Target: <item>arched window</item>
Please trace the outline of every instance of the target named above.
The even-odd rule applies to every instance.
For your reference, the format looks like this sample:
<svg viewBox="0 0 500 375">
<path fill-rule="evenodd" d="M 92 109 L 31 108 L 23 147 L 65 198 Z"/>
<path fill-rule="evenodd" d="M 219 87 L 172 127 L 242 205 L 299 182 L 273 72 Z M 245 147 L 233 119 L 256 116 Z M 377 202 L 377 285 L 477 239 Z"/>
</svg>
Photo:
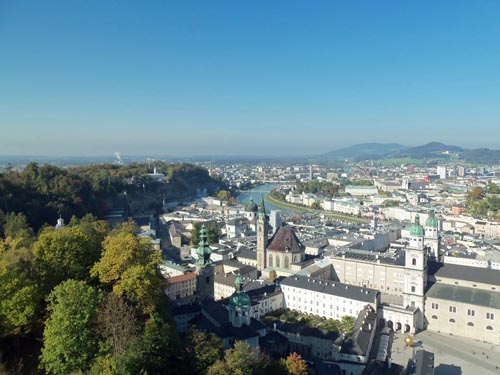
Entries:
<svg viewBox="0 0 500 375">
<path fill-rule="evenodd" d="M 493 327 L 491 326 L 487 326 L 486 329 L 489 330 L 493 330 Z"/>
<path fill-rule="evenodd" d="M 287 256 L 285 256 L 284 263 L 284 267 L 285 269 L 289 269 L 289 257 Z"/>
<path fill-rule="evenodd" d="M 271 267 L 273 266 L 273 260 L 272 255 L 269 255 L 269 259 L 268 264 L 269 262 L 268 266 Z"/>
<path fill-rule="evenodd" d="M 412 265 L 415 266 L 416 266 L 417 261 L 416 258 L 413 258 L 412 261 Z"/>
<path fill-rule="evenodd" d="M 468 322 L 467 325 L 471 327 L 474 327 L 474 323 L 472 322 Z"/>
<path fill-rule="evenodd" d="M 435 315 L 431 315 L 433 316 L 430 318 L 434 319 L 438 319 L 439 318 Z"/>
<path fill-rule="evenodd" d="M 455 323 L 455 319 L 454 318 L 450 318 L 449 321 L 451 323 Z"/>
<path fill-rule="evenodd" d="M 280 266 L 280 258 L 278 254 L 276 257 L 276 267 L 279 268 Z"/>
</svg>

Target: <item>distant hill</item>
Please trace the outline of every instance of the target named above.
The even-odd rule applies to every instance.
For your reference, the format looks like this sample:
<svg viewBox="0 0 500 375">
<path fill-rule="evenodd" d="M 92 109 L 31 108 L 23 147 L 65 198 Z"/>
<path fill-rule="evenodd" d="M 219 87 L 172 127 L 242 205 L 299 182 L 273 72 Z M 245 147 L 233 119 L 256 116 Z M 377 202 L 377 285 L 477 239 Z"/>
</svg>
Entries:
<svg viewBox="0 0 500 375">
<path fill-rule="evenodd" d="M 400 151 L 408 148 L 408 146 L 400 145 L 402 144 L 392 143 L 387 144 L 381 143 L 363 143 L 336 150 L 331 151 L 320 156 L 325 158 L 340 159 L 377 159 L 386 155 L 390 153 Z"/>
<path fill-rule="evenodd" d="M 341 160 L 345 159 L 358 160 L 367 160 L 408 158 L 421 160 L 426 159 L 442 159 L 446 160 L 452 157 L 471 163 L 494 164 L 500 163 L 500 150 L 493 150 L 485 148 L 471 149 L 467 149 L 453 145 L 449 145 L 439 142 L 431 142 L 426 144 L 414 147 L 410 147 L 394 143 L 385 144 L 383 143 L 366 143 L 358 144 L 326 153 L 319 156 L 320 159 Z"/>
<path fill-rule="evenodd" d="M 460 147 L 451 145 L 446 145 L 442 143 L 438 142 L 431 142 L 424 145 L 412 147 L 406 149 L 388 153 L 384 156 L 387 158 L 398 158 L 407 157 L 416 159 L 433 158 L 449 158 L 450 154 L 458 154 L 463 153 L 464 149 Z"/>
</svg>

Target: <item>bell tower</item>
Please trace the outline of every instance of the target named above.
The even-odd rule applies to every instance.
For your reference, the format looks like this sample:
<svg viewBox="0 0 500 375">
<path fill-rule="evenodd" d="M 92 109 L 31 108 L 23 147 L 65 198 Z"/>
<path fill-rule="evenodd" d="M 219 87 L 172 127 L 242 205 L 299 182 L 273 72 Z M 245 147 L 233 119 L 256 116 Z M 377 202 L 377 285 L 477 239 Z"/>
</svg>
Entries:
<svg viewBox="0 0 500 375">
<path fill-rule="evenodd" d="M 203 224 L 200 230 L 199 238 L 200 238 L 198 247 L 196 251 L 198 258 L 196 262 L 197 278 L 197 290 L 198 298 L 201 300 L 214 298 L 214 268 L 212 264 L 212 260 L 210 258 L 212 251 L 208 243 L 205 225 Z"/>
<path fill-rule="evenodd" d="M 268 232 L 269 228 L 268 219 L 265 211 L 264 200 L 263 198 L 258 210 L 257 227 L 257 270 L 261 271 L 266 268 L 266 250 L 268 238 Z"/>
</svg>

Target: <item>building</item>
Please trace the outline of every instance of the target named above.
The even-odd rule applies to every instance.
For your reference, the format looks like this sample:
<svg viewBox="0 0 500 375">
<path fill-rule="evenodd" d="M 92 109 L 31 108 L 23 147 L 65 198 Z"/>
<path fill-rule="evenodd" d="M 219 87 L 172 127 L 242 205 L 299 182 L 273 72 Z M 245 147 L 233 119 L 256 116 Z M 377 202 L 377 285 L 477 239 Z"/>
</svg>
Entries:
<svg viewBox="0 0 500 375">
<path fill-rule="evenodd" d="M 376 312 L 380 301 L 380 294 L 377 290 L 325 280 L 300 276 L 291 276 L 283 280 L 280 284 L 284 298 L 284 307 L 303 313 L 313 314 L 324 317 L 328 319 L 340 319 L 345 316 L 356 316 L 368 303 Z"/>
<path fill-rule="evenodd" d="M 185 274 L 172 277 L 171 276 L 168 280 L 167 288 L 165 290 L 165 294 L 172 300 L 178 300 L 187 297 L 195 295 L 196 291 L 196 279 L 197 275 L 193 271 Z"/>
<path fill-rule="evenodd" d="M 203 224 L 200 230 L 199 239 L 200 237 L 199 245 L 196 251 L 198 256 L 196 263 L 196 273 L 197 271 L 196 287 L 197 293 L 200 300 L 209 299 L 214 299 L 214 269 L 212 261 L 210 258 L 212 251 L 208 243 L 205 225 Z"/>
</svg>

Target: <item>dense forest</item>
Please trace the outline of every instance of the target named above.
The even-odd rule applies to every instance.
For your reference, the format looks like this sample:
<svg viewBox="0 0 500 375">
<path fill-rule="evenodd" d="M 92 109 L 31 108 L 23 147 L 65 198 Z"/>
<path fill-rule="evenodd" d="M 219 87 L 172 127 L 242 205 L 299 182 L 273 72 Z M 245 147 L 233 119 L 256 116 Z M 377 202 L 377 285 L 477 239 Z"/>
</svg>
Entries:
<svg viewBox="0 0 500 375">
<path fill-rule="evenodd" d="M 146 195 L 152 196 L 159 206 L 163 199 L 182 199 L 196 194 L 198 189 L 206 189 L 210 192 L 217 192 L 222 186 L 222 182 L 210 177 L 206 169 L 192 164 L 171 164 L 157 162 L 156 167 L 158 172 L 165 174 L 167 183 L 161 183 L 152 178 L 146 164 L 135 163 L 125 166 L 104 164 L 66 168 L 60 168 L 48 164 L 40 166 L 35 163 L 30 163 L 21 172 L 13 171 L 0 175 L 0 210 L 5 214 L 10 212 L 24 213 L 30 226 L 37 232 L 45 223 L 54 225 L 60 214 L 67 220 L 73 216 L 82 217 L 89 213 L 101 219 L 108 209 L 112 208 L 113 202 L 119 201 L 122 207 L 134 200 L 142 198 Z"/>
</svg>

